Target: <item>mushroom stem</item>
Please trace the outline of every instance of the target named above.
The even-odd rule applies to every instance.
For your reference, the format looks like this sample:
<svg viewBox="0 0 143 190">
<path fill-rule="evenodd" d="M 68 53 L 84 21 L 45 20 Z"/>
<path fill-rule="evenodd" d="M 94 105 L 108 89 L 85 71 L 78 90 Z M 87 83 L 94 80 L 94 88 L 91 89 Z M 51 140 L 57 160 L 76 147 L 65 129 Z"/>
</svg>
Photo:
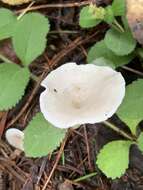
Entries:
<svg viewBox="0 0 143 190">
<path fill-rule="evenodd" d="M 136 139 L 130 135 L 123 131 L 113 124 L 108 121 L 104 121 L 103 123 L 108 127 L 113 130 L 117 132 L 119 134 L 128 139 L 132 141 L 136 141 Z"/>
</svg>

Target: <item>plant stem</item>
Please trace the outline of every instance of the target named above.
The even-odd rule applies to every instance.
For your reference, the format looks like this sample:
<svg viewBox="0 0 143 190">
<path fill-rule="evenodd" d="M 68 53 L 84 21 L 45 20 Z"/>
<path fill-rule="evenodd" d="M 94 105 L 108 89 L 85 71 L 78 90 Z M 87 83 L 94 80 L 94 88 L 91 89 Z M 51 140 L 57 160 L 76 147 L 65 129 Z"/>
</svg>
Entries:
<svg viewBox="0 0 143 190">
<path fill-rule="evenodd" d="M 30 77 L 35 81 L 38 82 L 39 78 L 35 75 L 32 73 L 30 73 Z"/>
<path fill-rule="evenodd" d="M 75 7 L 79 7 L 91 4 L 91 0 L 87 0 L 89 1 L 78 2 L 72 3 L 64 3 L 56 4 L 58 3 L 53 4 L 55 3 L 51 4 L 37 5 L 29 8 L 28 11 L 31 11 L 36 10 L 36 11 L 41 9 L 54 8 L 68 8 Z M 24 9 L 20 9 L 22 10 L 17 10 L 16 13 L 19 13 L 23 12 Z"/>
<path fill-rule="evenodd" d="M 97 172 L 92 172 L 94 173 L 88 174 L 86 175 L 78 178 L 72 181 L 76 182 L 79 182 L 87 179 L 96 175 L 97 175 Z"/>
<path fill-rule="evenodd" d="M 0 53 L 0 58 L 3 62 L 10 63 L 15 63 L 13 62 L 1 54 Z"/>
<path fill-rule="evenodd" d="M 49 34 L 60 34 L 58 33 L 67 34 L 75 34 L 80 33 L 78 31 L 66 30 L 54 31 L 55 30 L 51 31 L 50 30 Z"/>
<path fill-rule="evenodd" d="M 126 70 L 141 76 L 143 77 L 143 72 L 141 72 L 132 68 L 126 66 L 122 66 L 120 67 Z"/>
<path fill-rule="evenodd" d="M 120 25 L 116 19 L 115 19 L 113 23 L 115 27 L 117 27 L 118 28 L 120 32 L 124 32 L 124 28 Z"/>
<path fill-rule="evenodd" d="M 17 64 L 13 62 L 1 54 L 0 53 L 0 58 L 3 62 L 13 64 Z M 35 81 L 38 82 L 38 77 L 32 73 L 30 73 L 31 78 Z"/>
<path fill-rule="evenodd" d="M 64 150 L 65 145 L 69 136 L 69 131 L 68 131 L 62 143 L 59 151 L 54 164 L 50 173 L 48 176 L 48 177 L 42 189 L 42 190 L 46 190 L 47 188 L 48 183 L 50 182 L 51 178 L 52 177 L 57 166 L 59 162 L 61 157 Z"/>
<path fill-rule="evenodd" d="M 63 150 L 62 157 L 62 165 L 65 165 L 65 155 Z"/>
<path fill-rule="evenodd" d="M 120 129 L 116 126 L 108 121 L 104 121 L 103 123 L 108 127 L 113 130 L 115 131 L 124 137 L 132 141 L 135 141 L 135 139 L 131 136 L 125 132 Z"/>
<path fill-rule="evenodd" d="M 29 10 L 35 2 L 33 1 L 28 5 L 29 6 L 25 8 L 22 12 L 17 18 L 17 20 L 20 20 Z"/>
</svg>

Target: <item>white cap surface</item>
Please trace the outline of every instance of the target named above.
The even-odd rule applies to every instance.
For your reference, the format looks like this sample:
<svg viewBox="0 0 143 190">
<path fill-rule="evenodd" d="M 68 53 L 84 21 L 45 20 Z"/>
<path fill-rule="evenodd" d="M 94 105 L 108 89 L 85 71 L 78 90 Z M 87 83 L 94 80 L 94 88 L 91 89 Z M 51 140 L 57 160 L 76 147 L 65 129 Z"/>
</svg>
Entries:
<svg viewBox="0 0 143 190">
<path fill-rule="evenodd" d="M 6 139 L 10 145 L 14 147 L 23 151 L 24 150 L 23 143 L 24 137 L 24 133 L 21 131 L 15 128 L 11 128 L 7 130 L 5 135 Z"/>
<path fill-rule="evenodd" d="M 20 5 L 21 4 L 30 2 L 32 0 L 2 0 L 3 2 L 11 5 Z"/>
<path fill-rule="evenodd" d="M 92 124 L 104 121 L 111 117 L 114 114 L 121 103 L 123 98 L 125 94 L 125 83 L 124 79 L 120 73 L 106 66 L 97 66 L 93 64 L 79 65 L 75 63 L 67 63 L 54 70 L 42 81 L 41 86 L 45 87 L 45 91 L 41 93 L 40 98 L 40 105 L 41 111 L 46 119 L 56 127 L 62 128 L 66 128 L 71 127 L 77 125 L 88 123 Z"/>
</svg>

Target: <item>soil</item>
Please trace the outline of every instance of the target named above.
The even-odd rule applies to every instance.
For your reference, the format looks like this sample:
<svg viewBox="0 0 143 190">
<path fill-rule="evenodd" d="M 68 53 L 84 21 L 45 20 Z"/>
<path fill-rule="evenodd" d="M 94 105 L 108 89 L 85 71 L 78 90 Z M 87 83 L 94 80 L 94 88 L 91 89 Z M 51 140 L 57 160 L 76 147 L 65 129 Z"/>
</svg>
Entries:
<svg viewBox="0 0 143 190">
<path fill-rule="evenodd" d="M 30 69 L 38 78 L 38 82 L 37 83 L 31 79 L 24 96 L 20 103 L 16 107 L 9 111 L 5 112 L 0 112 L 0 133 L 1 137 L 0 144 L 0 190 L 42 190 L 50 175 L 52 175 L 45 189 L 46 190 L 143 190 L 143 156 L 136 146 L 132 146 L 130 153 L 130 163 L 129 168 L 121 178 L 115 180 L 107 179 L 97 167 L 95 163 L 97 154 L 102 146 L 106 143 L 112 140 L 122 139 L 123 137 L 110 129 L 107 129 L 103 124 L 93 125 L 86 125 L 82 126 L 78 129 L 72 129 L 64 144 L 51 155 L 45 157 L 34 159 L 25 157 L 24 153 L 14 149 L 6 141 L 4 136 L 6 128 L 13 127 L 23 130 L 31 119 L 39 110 L 39 96 L 43 89 L 40 86 L 40 81 L 53 69 L 69 61 L 76 62 L 80 64 L 86 63 L 87 50 L 96 42 L 102 39 L 109 26 L 103 23 L 92 29 L 84 30 L 80 28 L 78 22 L 79 12 L 83 4 L 89 4 L 91 1 L 104 6 L 110 3 L 110 0 L 58 0 L 37 0 L 33 6 L 35 10 L 49 17 L 51 25 L 51 31 L 48 36 L 47 46 L 45 52 L 31 64 Z M 13 50 L 10 40 L 5 40 L 0 43 L 0 52 L 11 60 L 20 65 L 20 62 Z M 142 76 L 140 76 L 122 68 L 120 70 L 128 83 Z M 140 60 L 136 58 L 127 66 L 142 72 L 143 70 Z M 27 5 L 16 6 L 14 7 L 1 3 L 0 4 L 1 7 L 5 7 L 10 9 L 19 14 Z M 130 134 L 130 132 L 127 127 L 115 115 L 111 120 Z M 74 182 L 74 180 L 89 173 L 97 171 L 97 175 L 88 179 L 78 182 Z M 58 156 L 64 152 L 64 159 L 58 159 Z M 139 131 L 143 125 L 140 123 Z M 63 147 L 65 151 L 61 151 Z M 116 163 L 115 166 L 121 163 Z"/>
</svg>

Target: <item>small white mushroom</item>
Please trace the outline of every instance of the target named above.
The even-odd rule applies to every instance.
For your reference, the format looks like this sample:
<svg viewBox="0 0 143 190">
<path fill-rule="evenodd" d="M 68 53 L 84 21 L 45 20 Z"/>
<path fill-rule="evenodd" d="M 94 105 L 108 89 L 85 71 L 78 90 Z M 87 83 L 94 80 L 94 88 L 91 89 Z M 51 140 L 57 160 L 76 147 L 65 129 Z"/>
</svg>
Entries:
<svg viewBox="0 0 143 190">
<path fill-rule="evenodd" d="M 6 139 L 10 145 L 14 147 L 23 151 L 24 150 L 23 143 L 24 137 L 24 133 L 21 131 L 15 128 L 11 128 L 7 130 L 5 135 Z"/>
<path fill-rule="evenodd" d="M 40 105 L 41 111 L 46 119 L 56 127 L 62 128 L 66 128 L 81 124 L 90 123 L 92 124 L 104 121 L 111 117 L 114 114 L 121 103 L 125 94 L 125 83 L 124 79 L 120 73 L 107 66 L 97 66 L 93 64 L 79 65 L 75 63 L 68 63 L 61 66 L 52 72 L 42 81 L 41 86 L 45 87 L 45 91 L 41 93 L 40 98 Z"/>
</svg>

